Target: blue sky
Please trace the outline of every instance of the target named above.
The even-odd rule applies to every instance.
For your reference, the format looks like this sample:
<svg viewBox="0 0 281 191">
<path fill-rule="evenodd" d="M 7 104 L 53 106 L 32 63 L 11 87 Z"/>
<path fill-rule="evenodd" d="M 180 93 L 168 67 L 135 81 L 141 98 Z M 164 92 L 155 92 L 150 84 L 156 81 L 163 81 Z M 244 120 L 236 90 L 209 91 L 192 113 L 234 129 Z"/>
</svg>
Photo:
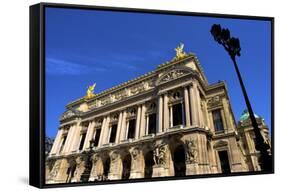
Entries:
<svg viewBox="0 0 281 191">
<path fill-rule="evenodd" d="M 241 56 L 237 59 L 254 112 L 262 116 L 270 128 L 271 124 L 271 73 L 270 69 L 271 59 L 271 25 L 269 21 L 260 21 L 187 16 L 115 12 L 73 9 L 53 8 L 46 8 L 46 109 L 46 135 L 55 138 L 59 124 L 59 117 L 65 110 L 65 105 L 70 102 L 85 95 L 87 86 L 97 82 L 95 92 L 97 93 L 155 69 L 160 64 L 173 58 L 175 54 L 174 49 L 180 42 L 185 43 L 185 52 L 192 52 L 196 54 L 204 70 L 206 76 L 210 84 L 222 80 L 226 80 L 233 111 L 237 121 L 246 107 L 239 83 L 232 63 L 228 55 L 223 48 L 216 43 L 210 33 L 211 26 L 216 23 L 230 29 L 232 36 L 239 37 L 242 50 Z"/>
</svg>

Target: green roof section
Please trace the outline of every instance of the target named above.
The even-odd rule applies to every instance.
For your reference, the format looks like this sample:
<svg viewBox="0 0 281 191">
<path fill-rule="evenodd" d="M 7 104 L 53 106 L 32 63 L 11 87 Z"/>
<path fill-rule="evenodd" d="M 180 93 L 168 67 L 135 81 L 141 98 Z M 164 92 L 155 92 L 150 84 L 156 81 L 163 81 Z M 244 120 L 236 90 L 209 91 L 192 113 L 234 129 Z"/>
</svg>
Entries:
<svg viewBox="0 0 281 191">
<path fill-rule="evenodd" d="M 242 122 L 248 119 L 249 117 L 249 113 L 247 109 L 245 109 L 242 114 L 240 118 L 240 122 Z M 260 116 L 258 116 L 258 115 L 254 113 L 255 118 L 260 118 Z"/>
</svg>

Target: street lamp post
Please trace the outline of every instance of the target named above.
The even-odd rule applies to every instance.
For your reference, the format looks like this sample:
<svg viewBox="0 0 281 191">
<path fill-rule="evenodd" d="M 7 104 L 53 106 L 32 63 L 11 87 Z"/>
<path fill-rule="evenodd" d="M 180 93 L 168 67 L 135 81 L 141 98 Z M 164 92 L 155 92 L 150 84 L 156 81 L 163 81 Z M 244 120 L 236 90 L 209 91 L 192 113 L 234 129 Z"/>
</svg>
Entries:
<svg viewBox="0 0 281 191">
<path fill-rule="evenodd" d="M 256 150 L 260 151 L 260 155 L 259 162 L 262 170 L 267 171 L 272 171 L 272 160 L 271 155 L 269 155 L 268 149 L 270 148 L 269 146 L 264 140 L 259 129 L 257 122 L 248 97 L 242 78 L 235 58 L 236 56 L 240 56 L 240 51 L 241 51 L 239 39 L 230 36 L 230 31 L 227 29 L 221 28 L 221 26 L 217 24 L 214 24 L 211 29 L 211 33 L 213 36 L 215 41 L 216 41 L 223 46 L 230 56 L 232 61 L 233 61 L 234 65 L 242 90 L 246 104 L 252 124 L 256 138 L 255 141 Z"/>
</svg>

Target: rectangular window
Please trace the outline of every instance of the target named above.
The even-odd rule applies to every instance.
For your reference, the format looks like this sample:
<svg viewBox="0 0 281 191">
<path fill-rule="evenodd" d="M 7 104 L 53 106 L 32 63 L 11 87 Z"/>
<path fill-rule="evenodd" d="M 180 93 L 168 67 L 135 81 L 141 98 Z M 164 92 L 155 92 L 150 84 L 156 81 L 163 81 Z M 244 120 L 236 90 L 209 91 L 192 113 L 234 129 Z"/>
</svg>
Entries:
<svg viewBox="0 0 281 191">
<path fill-rule="evenodd" d="M 148 128 L 148 134 L 155 134 L 156 132 L 156 114 L 154 113 L 149 115 Z"/>
<path fill-rule="evenodd" d="M 66 137 L 66 135 L 62 137 L 62 140 L 60 148 L 59 153 L 61 153 L 64 147 L 66 140 L 67 135 Z"/>
<path fill-rule="evenodd" d="M 221 113 L 219 109 L 218 110 L 214 110 L 212 113 L 214 126 L 216 132 L 220 132 L 224 131 L 224 129 L 222 119 Z"/>
<path fill-rule="evenodd" d="M 101 132 L 101 128 L 97 129 L 96 130 L 96 131 L 94 139 L 94 147 L 98 146 L 99 141 Z"/>
<path fill-rule="evenodd" d="M 227 151 L 219 151 L 218 153 L 220 161 L 221 167 L 221 172 L 224 173 L 229 173 L 231 172 L 229 163 L 229 159 L 228 156 Z"/>
<path fill-rule="evenodd" d="M 85 141 L 86 133 L 85 133 L 81 134 L 80 138 L 81 136 L 80 141 L 79 150 L 82 150 L 83 148 L 84 143 Z"/>
<path fill-rule="evenodd" d="M 173 126 L 181 125 L 183 124 L 182 111 L 182 104 L 180 103 L 178 104 L 176 104 L 172 106 L 173 108 L 172 107 L 173 113 Z"/>
<path fill-rule="evenodd" d="M 136 119 L 132 119 L 130 120 L 129 120 L 128 135 L 128 139 L 133 138 L 131 139 L 135 138 L 135 133 Z"/>
<path fill-rule="evenodd" d="M 116 139 L 117 128 L 117 124 L 115 124 L 111 126 L 111 132 L 110 136 L 109 143 L 114 143 Z"/>
</svg>

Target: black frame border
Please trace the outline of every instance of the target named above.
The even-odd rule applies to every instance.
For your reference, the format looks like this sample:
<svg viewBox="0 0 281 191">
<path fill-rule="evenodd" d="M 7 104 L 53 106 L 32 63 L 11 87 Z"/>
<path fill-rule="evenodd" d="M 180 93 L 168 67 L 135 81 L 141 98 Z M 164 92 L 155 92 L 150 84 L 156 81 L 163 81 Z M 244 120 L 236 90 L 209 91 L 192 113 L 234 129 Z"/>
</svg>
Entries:
<svg viewBox="0 0 281 191">
<path fill-rule="evenodd" d="M 29 46 L 30 54 L 30 74 L 29 79 L 30 91 L 29 100 L 30 104 L 29 109 L 30 118 L 29 121 L 30 125 L 29 130 L 29 184 L 36 187 L 41 188 L 69 187 L 76 186 L 101 185 L 123 183 L 146 182 L 189 179 L 200 178 L 223 177 L 228 177 L 246 175 L 251 175 L 270 174 L 274 173 L 274 163 L 275 159 L 274 144 L 274 131 L 275 127 L 274 118 L 274 17 L 239 15 L 211 13 L 189 12 L 181 11 L 161 10 L 149 9 L 114 7 L 87 5 L 64 4 L 58 3 L 41 3 L 30 6 L 29 10 L 30 16 L 29 20 L 30 22 L 30 48 Z M 272 157 L 272 171 L 268 172 L 243 172 L 227 174 L 218 174 L 192 175 L 181 177 L 158 177 L 146 179 L 147 178 L 124 180 L 116 180 L 97 182 L 70 183 L 48 184 L 45 183 L 45 7 L 72 9 L 97 10 L 103 11 L 124 12 L 139 13 L 156 14 L 173 15 L 192 16 L 218 18 L 241 19 L 271 21 L 271 127 Z"/>
</svg>

